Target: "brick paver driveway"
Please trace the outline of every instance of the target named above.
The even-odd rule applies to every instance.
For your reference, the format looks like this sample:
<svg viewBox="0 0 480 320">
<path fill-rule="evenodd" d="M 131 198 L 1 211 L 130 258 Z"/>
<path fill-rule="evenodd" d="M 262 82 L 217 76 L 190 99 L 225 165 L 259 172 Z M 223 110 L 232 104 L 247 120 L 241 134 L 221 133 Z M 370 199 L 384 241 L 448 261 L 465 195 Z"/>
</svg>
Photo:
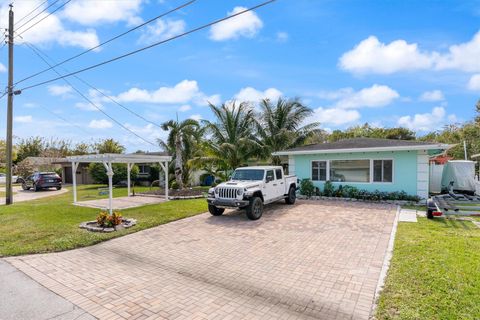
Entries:
<svg viewBox="0 0 480 320">
<path fill-rule="evenodd" d="M 298 201 L 294 206 L 279 204 L 269 206 L 261 220 L 249 221 L 241 211 L 233 211 L 223 216 L 215 217 L 205 214 L 160 226 L 90 247 L 66 252 L 6 259 L 45 286 L 97 317 L 103 319 L 164 319 L 367 319 L 369 315 L 395 216 L 395 207 L 359 203 Z"/>
</svg>

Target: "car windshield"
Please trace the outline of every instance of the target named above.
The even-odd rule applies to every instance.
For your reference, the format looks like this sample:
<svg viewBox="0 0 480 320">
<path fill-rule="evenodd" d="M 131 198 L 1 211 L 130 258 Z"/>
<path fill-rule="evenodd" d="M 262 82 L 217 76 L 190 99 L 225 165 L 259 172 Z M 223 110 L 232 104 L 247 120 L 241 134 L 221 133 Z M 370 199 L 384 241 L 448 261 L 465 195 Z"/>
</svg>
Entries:
<svg viewBox="0 0 480 320">
<path fill-rule="evenodd" d="M 262 180 L 264 175 L 264 170 L 260 169 L 243 169 L 239 170 L 236 170 L 232 176 L 232 180 Z"/>
</svg>

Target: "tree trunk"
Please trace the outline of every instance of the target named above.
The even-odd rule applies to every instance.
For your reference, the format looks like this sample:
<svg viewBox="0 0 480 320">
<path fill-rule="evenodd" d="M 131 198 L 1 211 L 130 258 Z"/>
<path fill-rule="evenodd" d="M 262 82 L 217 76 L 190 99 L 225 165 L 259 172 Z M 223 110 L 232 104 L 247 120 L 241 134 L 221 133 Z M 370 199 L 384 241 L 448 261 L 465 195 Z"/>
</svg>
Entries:
<svg viewBox="0 0 480 320">
<path fill-rule="evenodd" d="M 185 187 L 183 186 L 182 173 L 183 162 L 182 155 L 182 148 L 180 135 L 177 135 L 175 141 L 176 154 L 175 165 L 175 176 L 177 184 L 179 188 L 179 189 L 183 189 Z"/>
</svg>

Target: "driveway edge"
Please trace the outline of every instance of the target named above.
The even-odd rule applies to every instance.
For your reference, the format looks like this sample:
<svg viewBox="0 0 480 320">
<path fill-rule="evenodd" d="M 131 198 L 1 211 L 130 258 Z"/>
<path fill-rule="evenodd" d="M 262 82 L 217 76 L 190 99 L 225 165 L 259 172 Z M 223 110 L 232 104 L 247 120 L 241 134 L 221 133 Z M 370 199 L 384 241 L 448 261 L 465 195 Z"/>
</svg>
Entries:
<svg viewBox="0 0 480 320">
<path fill-rule="evenodd" d="M 387 249 L 385 255 L 380 275 L 377 284 L 375 292 L 374 299 L 370 313 L 370 319 L 374 319 L 374 313 L 376 309 L 378 304 L 378 300 L 385 284 L 385 282 L 390 265 L 391 260 L 393 256 L 393 252 L 396 233 L 398 225 L 401 208 L 402 207 L 398 206 L 397 207 L 395 218 L 393 224 Z"/>
</svg>

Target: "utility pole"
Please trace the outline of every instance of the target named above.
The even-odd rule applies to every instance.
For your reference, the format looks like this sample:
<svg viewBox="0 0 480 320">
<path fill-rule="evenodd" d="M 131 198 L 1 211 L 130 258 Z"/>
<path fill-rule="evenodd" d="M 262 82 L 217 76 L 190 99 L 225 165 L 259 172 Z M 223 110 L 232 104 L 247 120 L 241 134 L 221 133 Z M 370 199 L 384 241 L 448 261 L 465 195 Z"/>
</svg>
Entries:
<svg viewBox="0 0 480 320">
<path fill-rule="evenodd" d="M 8 86 L 7 90 L 8 94 L 7 96 L 8 100 L 7 105 L 7 121 L 6 144 L 6 205 L 9 205 L 13 203 L 12 186 L 12 169 L 13 161 L 12 163 L 13 135 L 13 93 L 13 66 L 14 26 L 14 19 L 13 4 L 10 4 L 9 16 L 8 39 L 8 55 L 9 53 L 8 62 Z"/>
</svg>

